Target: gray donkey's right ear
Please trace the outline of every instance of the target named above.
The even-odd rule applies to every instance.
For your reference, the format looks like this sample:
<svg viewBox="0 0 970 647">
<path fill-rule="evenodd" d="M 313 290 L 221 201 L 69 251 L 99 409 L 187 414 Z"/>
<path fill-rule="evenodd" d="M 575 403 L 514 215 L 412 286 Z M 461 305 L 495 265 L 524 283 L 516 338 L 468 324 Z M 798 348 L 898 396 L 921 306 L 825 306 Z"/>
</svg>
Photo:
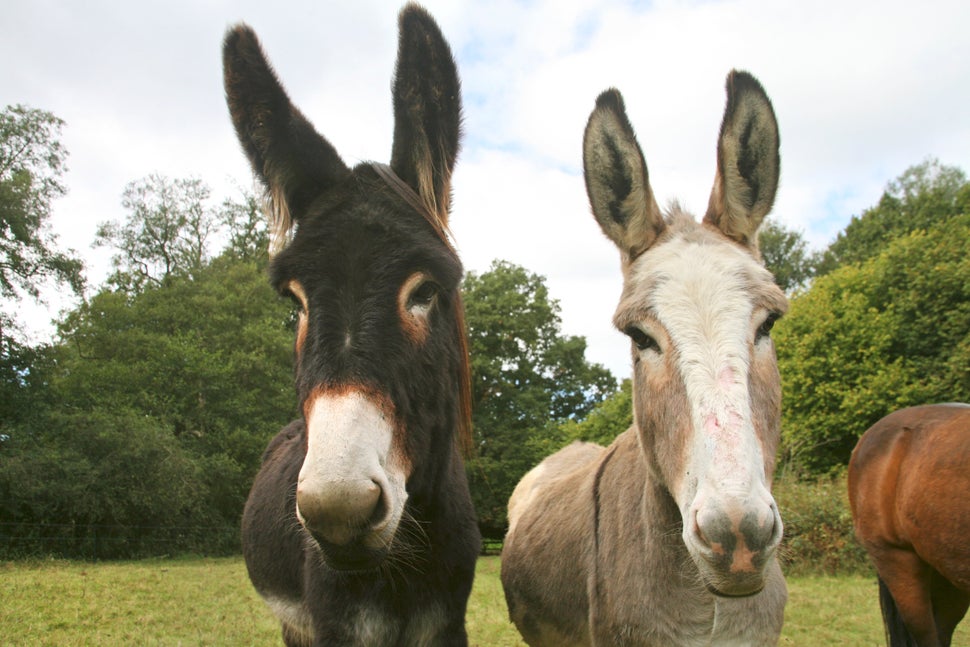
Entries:
<svg viewBox="0 0 970 647">
<path fill-rule="evenodd" d="M 651 189 L 645 160 L 626 113 L 622 96 L 618 90 L 610 89 L 599 95 L 586 127 L 583 146 L 585 183 L 593 213 L 604 233 L 618 246 L 625 261 L 633 260 L 651 246 L 665 229 L 666 225 Z"/>
</svg>

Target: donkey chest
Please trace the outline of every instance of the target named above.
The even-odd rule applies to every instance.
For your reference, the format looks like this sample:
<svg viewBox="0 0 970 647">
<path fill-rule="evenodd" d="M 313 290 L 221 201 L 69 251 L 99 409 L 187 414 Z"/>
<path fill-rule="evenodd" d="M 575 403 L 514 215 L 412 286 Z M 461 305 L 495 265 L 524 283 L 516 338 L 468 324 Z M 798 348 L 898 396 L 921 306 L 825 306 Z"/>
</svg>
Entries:
<svg viewBox="0 0 970 647">
<path fill-rule="evenodd" d="M 436 604 L 417 610 L 405 618 L 375 607 L 363 607 L 351 621 L 351 633 L 356 639 L 355 644 L 364 647 L 381 647 L 391 645 L 399 645 L 403 647 L 424 647 L 439 644 L 446 620 L 444 610 Z"/>
<path fill-rule="evenodd" d="M 375 605 L 364 605 L 343 614 L 324 614 L 323 623 L 331 634 L 339 637 L 339 644 L 351 644 L 361 647 L 423 647 L 439 644 L 447 621 L 445 612 L 440 605 L 433 604 L 409 613 L 406 617 Z M 314 619 L 314 613 L 308 609 L 302 601 L 266 596 L 265 601 L 288 630 L 290 635 L 296 636 L 307 643 L 313 642 L 315 635 L 314 625 L 320 625 L 321 618 Z"/>
</svg>

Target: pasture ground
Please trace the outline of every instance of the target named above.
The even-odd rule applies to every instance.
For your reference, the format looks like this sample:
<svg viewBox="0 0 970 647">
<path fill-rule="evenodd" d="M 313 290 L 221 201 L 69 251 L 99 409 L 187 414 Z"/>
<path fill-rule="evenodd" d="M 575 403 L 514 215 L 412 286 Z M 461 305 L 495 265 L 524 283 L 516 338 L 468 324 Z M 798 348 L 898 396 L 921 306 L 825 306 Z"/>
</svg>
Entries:
<svg viewBox="0 0 970 647">
<path fill-rule="evenodd" d="M 220 559 L 198 558 L 128 562 L 89 563 L 57 560 L 0 563 L 0 644 L 5 646 L 38 645 L 281 645 L 277 623 L 249 585 L 242 559 L 237 557 Z M 781 645 L 805 647 L 836 645 L 843 647 L 877 647 L 884 644 L 874 578 L 859 576 L 806 576 L 788 578 L 790 595 Z M 516 647 L 524 645 L 508 621 L 499 576 L 499 558 L 486 556 L 479 561 L 476 583 L 469 606 L 468 623 L 471 644 L 480 647 Z M 970 619 L 958 628 L 952 647 L 970 647 Z"/>
</svg>

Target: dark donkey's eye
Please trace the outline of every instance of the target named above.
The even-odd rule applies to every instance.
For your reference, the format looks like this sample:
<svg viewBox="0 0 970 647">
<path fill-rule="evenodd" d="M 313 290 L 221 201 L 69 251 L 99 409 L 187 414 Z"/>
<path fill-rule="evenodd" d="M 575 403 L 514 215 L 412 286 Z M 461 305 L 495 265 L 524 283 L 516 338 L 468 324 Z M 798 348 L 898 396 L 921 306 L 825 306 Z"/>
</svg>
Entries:
<svg viewBox="0 0 970 647">
<path fill-rule="evenodd" d="M 770 313 L 759 327 L 756 333 L 755 340 L 757 342 L 770 336 L 770 333 L 775 324 L 781 316 L 780 314 L 772 312 Z"/>
<path fill-rule="evenodd" d="M 636 326 L 630 325 L 623 332 L 631 339 L 636 346 L 638 350 L 642 351 L 650 349 L 656 352 L 661 352 L 659 345 L 655 339 Z"/>
<path fill-rule="evenodd" d="M 439 291 L 437 284 L 429 280 L 425 280 L 410 294 L 408 306 L 410 307 L 429 308 L 437 295 Z"/>
</svg>

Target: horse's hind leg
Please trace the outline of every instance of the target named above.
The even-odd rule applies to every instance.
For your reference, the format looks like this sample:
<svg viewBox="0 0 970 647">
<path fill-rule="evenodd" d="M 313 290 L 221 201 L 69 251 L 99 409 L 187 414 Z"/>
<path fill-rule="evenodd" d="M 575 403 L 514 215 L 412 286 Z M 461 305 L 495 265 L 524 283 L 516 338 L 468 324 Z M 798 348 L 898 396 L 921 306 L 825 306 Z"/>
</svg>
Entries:
<svg viewBox="0 0 970 647">
<path fill-rule="evenodd" d="M 958 623 L 962 620 L 970 606 L 970 594 L 957 588 L 938 573 L 933 571 L 931 600 L 940 643 L 944 647 L 950 646 L 953 633 Z"/>
<path fill-rule="evenodd" d="M 878 549 L 871 552 L 878 574 L 888 588 L 899 615 L 909 633 L 920 647 L 943 647 L 938 636 L 934 617 L 930 586 L 933 570 L 913 552 L 897 549 Z M 889 620 L 892 611 L 883 607 L 883 614 L 886 621 L 890 647 L 911 645 L 912 641 L 894 629 Z"/>
</svg>

